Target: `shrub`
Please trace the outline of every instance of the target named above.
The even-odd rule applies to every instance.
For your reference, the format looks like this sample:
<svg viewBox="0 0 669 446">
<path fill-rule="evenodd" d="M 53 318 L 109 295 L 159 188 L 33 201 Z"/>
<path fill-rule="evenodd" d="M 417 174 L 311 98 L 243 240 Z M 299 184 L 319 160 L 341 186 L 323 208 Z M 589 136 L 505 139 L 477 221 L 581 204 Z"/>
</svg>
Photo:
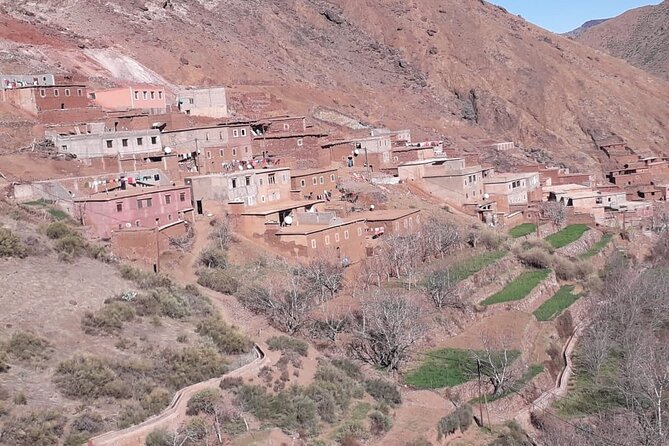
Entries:
<svg viewBox="0 0 669 446">
<path fill-rule="evenodd" d="M 239 282 L 228 269 L 202 269 L 197 271 L 198 279 L 198 284 L 224 294 L 232 295 L 238 291 L 239 287 Z"/>
<path fill-rule="evenodd" d="M 9 230 L 5 228 L 0 227 L 0 257 L 15 257 L 22 258 L 26 256 L 26 250 L 24 246 L 19 237 L 15 235 Z"/>
<path fill-rule="evenodd" d="M 156 364 L 155 375 L 160 382 L 168 384 L 172 389 L 179 389 L 195 383 L 223 375 L 227 370 L 227 363 L 217 350 L 209 346 L 191 346 L 179 351 L 168 349 L 163 350 L 159 356 L 160 362 Z"/>
<path fill-rule="evenodd" d="M 139 288 L 144 289 L 167 288 L 172 288 L 172 281 L 165 275 L 145 272 L 128 265 L 121 265 L 119 270 L 122 278 L 136 283 Z"/>
<path fill-rule="evenodd" d="M 78 356 L 62 362 L 57 366 L 53 380 L 57 387 L 65 396 L 76 399 L 92 399 L 104 396 L 119 398 L 128 397 L 128 392 L 126 386 L 108 366 L 103 360 L 93 357 Z"/>
<path fill-rule="evenodd" d="M 358 365 L 354 362 L 346 358 L 336 358 L 331 361 L 332 365 L 343 371 L 348 377 L 358 380 L 362 379 L 362 374 Z"/>
<path fill-rule="evenodd" d="M 369 433 L 365 427 L 360 422 L 356 421 L 352 421 L 346 423 L 336 431 L 335 438 L 342 446 L 345 441 L 350 441 L 350 439 L 359 439 L 364 440 L 369 438 Z"/>
<path fill-rule="evenodd" d="M 27 405 L 27 399 L 24 393 L 20 392 L 14 396 L 13 401 L 15 405 Z"/>
<path fill-rule="evenodd" d="M 0 372 L 5 372 L 9 369 L 9 365 L 7 363 L 7 355 L 6 351 L 2 350 L 0 350 Z"/>
<path fill-rule="evenodd" d="M 576 264 L 572 261 L 566 258 L 562 257 L 555 257 L 553 264 L 553 267 L 557 277 L 562 280 L 571 280 L 575 279 L 578 273 Z"/>
<path fill-rule="evenodd" d="M 540 269 L 547 268 L 551 267 L 552 260 L 552 256 L 546 251 L 538 247 L 536 247 L 520 253 L 519 252 L 518 257 L 521 262 L 527 266 Z"/>
<path fill-rule="evenodd" d="M 187 415 L 195 416 L 201 413 L 208 414 L 213 414 L 215 410 L 215 406 L 220 402 L 221 398 L 218 390 L 214 389 L 205 389 L 194 394 L 189 400 L 187 404 Z"/>
<path fill-rule="evenodd" d="M 48 359 L 46 352 L 50 344 L 44 339 L 32 333 L 20 331 L 13 334 L 8 343 L 6 349 L 8 354 L 10 354 L 19 360 L 28 361 L 36 359 Z"/>
<path fill-rule="evenodd" d="M 468 403 L 459 407 L 452 413 L 440 420 L 437 427 L 438 435 L 438 440 L 441 441 L 442 437 L 453 434 L 456 430 L 460 429 L 460 431 L 464 433 L 471 425 L 473 421 L 473 412 L 472 408 Z"/>
<path fill-rule="evenodd" d="M 149 433 L 145 441 L 145 446 L 172 446 L 173 444 L 174 435 L 170 433 L 164 429 L 156 429 Z"/>
<path fill-rule="evenodd" d="M 135 403 L 131 403 L 120 410 L 117 420 L 117 425 L 119 429 L 124 429 L 131 426 L 139 424 L 148 418 L 149 416 L 146 412 L 140 405 Z"/>
<path fill-rule="evenodd" d="M 87 252 L 87 242 L 78 234 L 69 234 L 57 239 L 54 244 L 54 248 L 59 254 L 59 259 L 68 261 L 78 257 Z"/>
<path fill-rule="evenodd" d="M 268 348 L 273 351 L 292 352 L 298 353 L 300 355 L 306 357 L 308 353 L 309 345 L 305 342 L 301 340 L 287 336 L 276 336 L 271 338 L 267 342 Z"/>
<path fill-rule="evenodd" d="M 86 312 L 81 321 L 82 329 L 86 334 L 94 335 L 103 333 L 108 334 L 116 333 L 122 329 L 125 322 L 129 322 L 133 320 L 135 316 L 135 310 L 131 305 L 125 302 L 117 301 L 113 301 L 105 306 L 96 313 Z"/>
<path fill-rule="evenodd" d="M 377 410 L 372 412 L 368 415 L 371 425 L 370 429 L 373 435 L 380 435 L 384 434 L 389 431 L 392 427 L 392 419 L 386 415 L 381 412 Z"/>
<path fill-rule="evenodd" d="M 140 403 L 145 412 L 150 416 L 160 413 L 163 410 L 168 407 L 171 397 L 171 393 L 167 389 L 161 388 L 155 388 L 147 395 L 141 399 Z"/>
<path fill-rule="evenodd" d="M 198 323 L 196 331 L 200 336 L 209 337 L 217 347 L 221 353 L 228 354 L 239 354 L 249 352 L 253 345 L 252 341 L 235 327 L 228 324 L 218 317 L 211 317 Z"/>
<path fill-rule="evenodd" d="M 76 230 L 64 222 L 60 221 L 49 224 L 46 229 L 46 236 L 53 240 L 58 240 L 63 238 L 67 236 L 76 235 L 78 234 Z"/>
<path fill-rule="evenodd" d="M 203 250 L 200 255 L 198 259 L 199 264 L 206 268 L 211 269 L 222 269 L 227 267 L 228 263 L 227 252 L 221 248 L 210 247 Z"/>
<path fill-rule="evenodd" d="M 555 249 L 550 243 L 543 239 L 531 239 L 523 242 L 522 247 L 527 250 L 534 248 L 538 248 L 551 254 L 554 254 Z"/>
<path fill-rule="evenodd" d="M 52 446 L 58 444 L 61 436 L 62 436 L 67 419 L 57 410 L 36 411 L 22 416 L 10 418 L 4 425 L 4 429 L 2 437 L 3 444 L 18 446 Z"/>
<path fill-rule="evenodd" d="M 421 436 L 405 444 L 405 446 L 432 446 L 432 442 L 431 444 L 425 437 Z"/>
<path fill-rule="evenodd" d="M 379 402 L 384 402 L 392 406 L 400 405 L 402 402 L 402 398 L 400 393 L 395 384 L 382 379 L 372 379 L 365 382 L 366 391 Z"/>
<path fill-rule="evenodd" d="M 224 390 L 233 389 L 237 388 L 243 384 L 243 379 L 240 377 L 226 377 L 221 380 L 220 384 L 220 388 Z"/>
<path fill-rule="evenodd" d="M 74 420 L 72 424 L 72 428 L 70 433 L 64 442 L 64 446 L 80 446 L 85 443 L 90 438 L 103 430 L 104 424 L 101 417 L 94 413 L 85 413 Z"/>
</svg>

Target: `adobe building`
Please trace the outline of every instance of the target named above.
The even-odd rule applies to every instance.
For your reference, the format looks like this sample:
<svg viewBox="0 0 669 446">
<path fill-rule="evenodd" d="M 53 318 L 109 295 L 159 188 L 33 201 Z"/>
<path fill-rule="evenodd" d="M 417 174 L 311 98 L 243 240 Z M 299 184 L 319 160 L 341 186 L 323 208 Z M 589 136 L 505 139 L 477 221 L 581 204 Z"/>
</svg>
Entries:
<svg viewBox="0 0 669 446">
<path fill-rule="evenodd" d="M 336 168 L 321 168 L 323 169 L 291 170 L 291 191 L 302 199 L 322 199 L 329 200 L 333 192 L 337 189 L 338 175 Z"/>
<path fill-rule="evenodd" d="M 226 87 L 210 87 L 208 88 L 189 88 L 181 90 L 177 94 L 177 106 L 179 111 L 188 115 L 215 118 L 223 118 L 229 116 L 227 101 Z"/>
<path fill-rule="evenodd" d="M 510 211 L 512 206 L 526 206 L 531 202 L 537 202 L 542 200 L 542 191 L 539 178 L 539 173 L 535 172 L 526 172 L 524 173 L 500 173 L 489 176 L 483 179 L 484 187 L 485 192 L 497 201 L 498 211 L 506 212 Z"/>
<path fill-rule="evenodd" d="M 569 169 L 557 167 L 552 167 L 536 164 L 528 165 L 520 166 L 515 169 L 519 172 L 539 172 L 540 176 L 541 185 L 545 186 L 571 184 L 580 184 L 585 186 L 592 187 L 595 185 L 595 176 L 591 173 L 570 173 Z"/>
<path fill-rule="evenodd" d="M 365 221 L 367 235 L 374 239 L 385 235 L 402 236 L 417 233 L 421 225 L 420 210 L 416 209 L 401 210 L 397 209 L 391 210 L 378 210 L 355 213 L 352 216 L 359 218 L 363 218 Z"/>
<path fill-rule="evenodd" d="M 38 116 L 40 113 L 59 110 L 86 109 L 90 104 L 87 95 L 86 86 L 82 84 L 63 84 L 59 85 L 33 85 L 8 89 L 2 89 L 0 97 L 3 101 L 22 109 L 33 116 Z"/>
<path fill-rule="evenodd" d="M 90 98 L 99 106 L 107 110 L 126 110 L 137 109 L 142 110 L 151 114 L 158 114 L 165 113 L 167 109 L 167 101 L 164 87 L 156 85 L 144 84 L 135 84 L 135 85 L 91 91 Z"/>
<path fill-rule="evenodd" d="M 97 128 L 95 133 L 67 135 L 52 135 L 51 139 L 59 153 L 73 155 L 78 158 L 82 159 L 109 156 L 121 156 L 146 153 L 161 152 L 163 148 L 160 131 L 155 129 L 108 132 L 98 132 Z"/>
<path fill-rule="evenodd" d="M 385 128 L 377 128 L 370 131 L 370 136 L 375 137 L 381 136 L 385 136 L 389 137 L 392 143 L 402 143 L 407 144 L 412 142 L 411 131 L 410 129 L 394 130 L 396 131 Z"/>
<path fill-rule="evenodd" d="M 439 145 L 430 142 L 426 143 L 415 143 L 402 146 L 393 147 L 391 155 L 393 164 L 401 164 L 413 161 L 422 161 L 435 158 L 435 149 Z"/>
<path fill-rule="evenodd" d="M 280 133 L 268 132 L 258 136 L 253 136 L 253 153 L 260 155 L 263 158 L 278 160 L 281 165 L 285 165 L 299 169 L 307 169 L 327 166 L 331 163 L 329 157 L 321 149 L 322 138 L 326 136 L 324 133 Z"/>
<path fill-rule="evenodd" d="M 5 74 L 0 74 L 0 89 L 11 89 L 29 86 L 52 86 L 56 85 L 56 80 L 54 74 L 25 74 L 21 75 Z"/>
<path fill-rule="evenodd" d="M 283 134 L 287 133 L 300 134 L 307 132 L 306 118 L 303 116 L 281 116 L 277 117 L 272 117 L 262 120 L 266 123 L 262 128 L 262 134 L 270 134 L 281 133 Z"/>
<path fill-rule="evenodd" d="M 228 209 L 230 204 L 237 203 L 244 207 L 252 207 L 290 200 L 291 194 L 290 168 L 277 168 L 275 169 L 256 169 L 242 170 L 225 174 L 213 174 L 189 177 L 184 182 L 191 188 L 193 200 L 198 216 L 223 209 Z"/>
<path fill-rule="evenodd" d="M 382 135 L 353 139 L 329 141 L 322 144 L 322 148 L 329 154 L 330 162 L 335 163 L 339 166 L 353 167 L 355 166 L 366 167 L 368 163 L 371 171 L 393 167 L 392 150 L 392 142 L 390 134 L 382 134 Z"/>
<path fill-rule="evenodd" d="M 176 221 L 193 221 L 193 211 L 190 187 L 186 186 L 170 186 L 166 187 L 139 187 L 75 198 L 75 213 L 79 221 L 84 225 L 89 227 L 92 235 L 100 238 L 107 239 L 111 237 L 113 232 L 133 228 L 150 228 L 163 226 Z"/>
</svg>

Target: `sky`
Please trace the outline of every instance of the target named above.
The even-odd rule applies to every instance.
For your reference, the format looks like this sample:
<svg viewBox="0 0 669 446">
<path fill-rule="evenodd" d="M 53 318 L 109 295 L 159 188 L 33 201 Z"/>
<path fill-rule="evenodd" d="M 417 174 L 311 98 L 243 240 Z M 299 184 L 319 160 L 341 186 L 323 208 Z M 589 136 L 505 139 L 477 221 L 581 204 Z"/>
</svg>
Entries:
<svg viewBox="0 0 669 446">
<path fill-rule="evenodd" d="M 564 33 L 579 27 L 588 20 L 614 17 L 630 9 L 651 4 L 658 4 L 662 1 L 642 0 L 491 0 L 491 2 L 504 7 L 510 12 L 521 16 L 526 20 L 556 33 Z"/>
</svg>

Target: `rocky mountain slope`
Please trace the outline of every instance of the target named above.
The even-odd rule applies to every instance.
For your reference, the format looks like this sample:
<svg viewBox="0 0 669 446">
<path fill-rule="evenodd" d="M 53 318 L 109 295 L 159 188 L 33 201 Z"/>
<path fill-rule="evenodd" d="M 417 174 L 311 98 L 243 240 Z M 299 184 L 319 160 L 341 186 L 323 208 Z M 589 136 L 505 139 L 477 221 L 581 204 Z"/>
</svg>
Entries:
<svg viewBox="0 0 669 446">
<path fill-rule="evenodd" d="M 669 148 L 669 85 L 619 60 L 532 25 L 498 7 L 480 0 L 227 0 L 29 0 L 21 2 L 0 1 L 5 19 L 16 22 L 0 33 L 0 70 L 16 70 L 28 67 L 75 69 L 95 80 L 132 75 L 132 67 L 112 75 L 113 66 L 131 58 L 145 66 L 141 70 L 178 84 L 256 85 L 279 96 L 292 112 L 308 113 L 317 106 L 328 107 L 372 125 L 408 126 L 446 135 L 485 136 L 514 140 L 524 145 L 547 147 L 554 159 L 580 168 L 595 167 L 597 154 L 591 136 L 616 132 L 636 147 L 659 152 Z M 21 32 L 10 32 L 13 26 L 21 26 Z"/>
<path fill-rule="evenodd" d="M 669 81 L 669 0 L 665 0 L 657 6 L 649 6 L 631 10 L 617 17 L 598 24 L 582 31 L 575 37 L 580 42 L 609 53 L 615 56 L 626 60 L 632 64 L 664 79 Z"/>
<path fill-rule="evenodd" d="M 578 28 L 564 34 L 565 36 L 572 37 L 577 37 L 589 29 L 605 22 L 610 19 L 593 19 L 595 20 L 590 20 L 586 22 Z"/>
</svg>

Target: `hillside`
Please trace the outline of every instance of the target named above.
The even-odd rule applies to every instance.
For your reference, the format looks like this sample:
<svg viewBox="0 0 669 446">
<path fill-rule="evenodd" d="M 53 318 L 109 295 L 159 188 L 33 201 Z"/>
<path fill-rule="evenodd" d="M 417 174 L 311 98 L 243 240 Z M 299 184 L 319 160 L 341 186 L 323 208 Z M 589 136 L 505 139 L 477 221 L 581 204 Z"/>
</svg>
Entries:
<svg viewBox="0 0 669 446">
<path fill-rule="evenodd" d="M 563 34 L 566 36 L 575 38 L 579 36 L 589 29 L 605 22 L 610 19 L 593 19 L 595 20 L 590 20 L 586 22 L 578 28 Z"/>
<path fill-rule="evenodd" d="M 659 77 L 669 80 L 669 1 L 665 0 L 657 6 L 649 6 L 630 10 L 619 16 L 583 30 L 575 38 L 580 42 L 598 49 L 625 60 L 631 64 Z"/>
<path fill-rule="evenodd" d="M 225 2 L 225 9 L 216 1 L 153 0 L 77 1 L 29 1 L 18 3 L 1 0 L 0 4 L 12 17 L 1 33 L 0 69 L 17 71 L 28 68 L 75 69 L 98 83 L 115 78 L 165 79 L 171 83 L 194 84 L 256 85 L 280 97 L 290 112 L 309 113 L 317 106 L 329 107 L 366 123 L 408 127 L 449 136 L 510 138 L 524 145 L 548 147 L 554 159 L 583 169 L 595 166 L 597 154 L 590 135 L 618 133 L 633 146 L 658 152 L 666 149 L 669 138 L 669 86 L 616 59 L 538 28 L 492 4 L 471 0 L 416 0 L 409 2 L 390 0 L 285 1 L 235 0 Z"/>
</svg>

